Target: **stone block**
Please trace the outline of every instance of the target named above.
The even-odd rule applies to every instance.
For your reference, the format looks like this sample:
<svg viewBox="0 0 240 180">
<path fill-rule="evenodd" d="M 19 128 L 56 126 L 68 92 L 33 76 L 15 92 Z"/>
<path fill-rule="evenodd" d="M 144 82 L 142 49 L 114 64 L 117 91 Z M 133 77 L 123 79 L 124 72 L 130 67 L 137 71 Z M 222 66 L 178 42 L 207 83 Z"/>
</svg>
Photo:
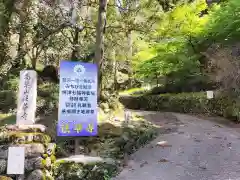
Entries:
<svg viewBox="0 0 240 180">
<path fill-rule="evenodd" d="M 14 180 L 10 177 L 4 176 L 0 175 L 0 180 Z"/>
<path fill-rule="evenodd" d="M 46 170 L 37 169 L 33 171 L 28 175 L 29 176 L 25 179 L 28 180 L 54 180 L 54 179 L 50 173 L 50 172 Z"/>
<path fill-rule="evenodd" d="M 7 165 L 7 161 L 3 159 L 0 159 L 0 174 L 2 174 L 6 173 Z"/>
<path fill-rule="evenodd" d="M 9 138 L 9 141 L 15 144 L 32 143 L 41 143 L 45 144 L 50 142 L 51 140 L 49 136 L 43 133 L 33 133 L 17 132 L 12 132 L 8 134 Z"/>
<path fill-rule="evenodd" d="M 25 147 L 25 156 L 26 158 L 35 157 L 39 157 L 43 154 L 45 153 L 45 148 L 43 144 L 39 143 L 34 143 L 32 144 L 24 144 L 8 145 L 0 145 L 0 159 L 7 159 L 8 155 L 8 147 L 11 146 Z"/>
<path fill-rule="evenodd" d="M 45 153 L 45 149 L 44 145 L 39 143 L 34 143 L 36 144 L 24 144 L 23 147 L 25 147 L 25 153 L 26 157 L 32 157 L 41 156 L 41 154 Z"/>
<path fill-rule="evenodd" d="M 34 143 L 30 144 L 19 144 L 14 146 L 25 147 L 25 156 L 26 158 L 35 157 L 39 157 L 43 154 L 45 153 L 45 148 L 43 144 L 39 143 Z"/>
<path fill-rule="evenodd" d="M 39 132 L 43 133 L 46 132 L 46 127 L 44 125 L 40 124 L 36 124 L 32 125 L 7 125 L 6 128 L 8 131 L 13 131 L 28 132 Z"/>
<path fill-rule="evenodd" d="M 26 159 L 25 164 L 25 168 L 27 172 L 32 171 L 36 169 L 42 169 L 47 168 L 45 169 L 50 169 L 52 164 L 51 162 L 51 158 L 49 157 L 48 157 L 45 159 L 41 157 L 36 157 L 38 158 L 34 158 Z"/>
<path fill-rule="evenodd" d="M 27 180 L 44 180 L 46 176 L 45 175 L 44 171 L 39 169 L 37 169 L 33 171 L 28 175 Z"/>
<path fill-rule="evenodd" d="M 0 159 L 7 159 L 8 155 L 8 147 L 10 146 L 6 145 L 1 145 L 0 148 Z"/>
</svg>

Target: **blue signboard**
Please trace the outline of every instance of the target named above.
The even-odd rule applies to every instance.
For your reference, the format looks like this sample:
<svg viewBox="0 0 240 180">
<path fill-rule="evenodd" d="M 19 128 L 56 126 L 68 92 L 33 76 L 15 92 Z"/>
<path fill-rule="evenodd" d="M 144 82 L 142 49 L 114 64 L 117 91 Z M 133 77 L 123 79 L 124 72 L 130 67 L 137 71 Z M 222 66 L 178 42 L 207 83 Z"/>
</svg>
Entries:
<svg viewBox="0 0 240 180">
<path fill-rule="evenodd" d="M 93 136 L 97 135 L 97 65 L 92 63 L 88 63 L 65 61 L 60 61 L 60 81 L 59 104 L 58 122 L 57 131 L 57 136 Z"/>
</svg>

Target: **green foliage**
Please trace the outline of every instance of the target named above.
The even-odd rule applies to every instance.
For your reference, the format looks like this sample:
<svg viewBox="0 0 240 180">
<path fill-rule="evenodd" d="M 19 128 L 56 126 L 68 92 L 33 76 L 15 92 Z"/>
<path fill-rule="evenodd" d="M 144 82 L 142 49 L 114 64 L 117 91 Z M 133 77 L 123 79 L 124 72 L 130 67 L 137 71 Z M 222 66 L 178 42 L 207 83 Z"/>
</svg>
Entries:
<svg viewBox="0 0 240 180">
<path fill-rule="evenodd" d="M 123 104 L 128 108 L 132 109 L 136 109 L 156 111 L 167 111 L 185 113 L 191 113 L 206 114 L 222 116 L 230 119 L 239 120 L 239 114 L 240 106 L 238 100 L 230 98 L 226 96 L 217 96 L 212 99 L 207 99 L 206 93 L 201 92 L 199 93 L 185 93 L 175 94 L 153 95 L 149 95 L 130 97 L 121 97 L 120 99 Z"/>
<path fill-rule="evenodd" d="M 194 37 L 196 36 L 203 31 L 203 27 L 206 23 L 208 19 L 208 16 L 199 17 L 201 16 L 199 16 L 201 12 L 207 8 L 207 6 L 205 2 L 205 0 L 198 0 L 200 1 L 195 1 L 191 3 L 178 6 L 172 11 L 165 14 L 165 18 L 164 19 L 159 25 L 157 29 L 156 35 L 160 38 L 162 39 L 169 38 L 177 38 L 182 39 L 186 41 L 188 40 L 189 36 Z"/>
<path fill-rule="evenodd" d="M 17 101 L 16 93 L 10 90 L 3 90 L 5 91 L 0 91 L 0 113 L 8 113 L 16 108 L 16 99 Z"/>
<path fill-rule="evenodd" d="M 173 93 L 192 92 L 197 92 L 212 89 L 216 89 L 218 84 L 216 83 L 211 82 L 207 77 L 203 76 L 200 74 L 185 74 L 180 71 L 175 73 L 170 76 L 167 77 L 167 81 L 165 85 L 161 86 L 157 86 L 153 88 L 145 94 L 153 95 L 157 95 L 165 93 Z"/>
<path fill-rule="evenodd" d="M 226 44 L 227 43 L 239 42 L 240 32 L 240 1 L 238 0 L 230 0 L 226 2 L 219 5 L 215 5 L 212 9 L 210 13 L 209 20 L 204 29 L 205 31 L 201 34 L 200 38 L 201 37 L 203 41 L 207 41 L 209 43 L 214 43 L 218 42 Z"/>
<path fill-rule="evenodd" d="M 63 176 L 65 180 L 66 179 L 76 179 L 97 180 L 95 179 L 104 180 L 116 174 L 119 164 L 125 157 L 134 152 L 138 149 L 143 145 L 144 145 L 155 137 L 157 133 L 156 129 L 153 124 L 147 121 L 142 118 L 136 116 L 132 116 L 132 118 L 128 125 L 129 126 L 125 126 L 123 120 L 111 121 L 105 120 L 100 123 L 98 129 L 98 136 L 89 138 L 79 137 L 80 146 L 85 148 L 83 153 L 88 154 L 90 151 L 90 156 L 99 156 L 105 158 L 105 162 L 88 161 L 88 163 L 84 165 L 80 163 L 69 162 L 65 161 L 61 162 L 57 161 L 54 168 L 54 176 L 59 177 Z M 59 147 L 57 151 L 57 155 L 62 155 L 59 151 L 66 150 L 64 151 L 69 152 L 70 148 L 66 143 L 66 138 L 61 139 L 57 139 L 60 141 L 57 144 Z M 122 115 L 121 117 L 117 116 L 122 119 Z M 69 155 L 68 153 L 65 155 Z"/>
<path fill-rule="evenodd" d="M 63 179 L 80 180 L 93 180 L 97 179 L 101 180 L 105 180 L 109 177 L 111 177 L 115 172 L 116 174 L 116 168 L 118 168 L 114 165 L 110 165 L 105 163 L 100 163 L 88 164 L 84 165 L 80 163 L 62 162 L 57 162 L 54 167 L 54 176 L 57 177 L 63 177 Z"/>
<path fill-rule="evenodd" d="M 160 77 L 165 76 L 178 71 L 180 75 L 177 77 L 184 79 L 185 76 L 187 76 L 200 73 L 199 62 L 199 54 L 195 52 L 193 39 L 201 33 L 205 24 L 207 21 L 207 17 L 199 17 L 199 13 L 206 8 L 206 3 L 202 0 L 203 1 L 197 1 L 190 4 L 185 4 L 177 6 L 171 11 L 164 14 L 162 19 L 156 29 L 151 35 L 153 36 L 153 41 L 150 45 L 146 47 L 135 56 L 136 66 L 136 76 L 143 79 L 147 79 L 154 80 L 157 82 Z"/>
<path fill-rule="evenodd" d="M 58 105 L 58 101 L 59 85 L 57 85 L 53 83 L 45 82 L 47 83 L 40 84 L 38 87 L 37 107 L 37 115 L 43 114 L 48 115 L 52 113 L 57 107 Z"/>
</svg>

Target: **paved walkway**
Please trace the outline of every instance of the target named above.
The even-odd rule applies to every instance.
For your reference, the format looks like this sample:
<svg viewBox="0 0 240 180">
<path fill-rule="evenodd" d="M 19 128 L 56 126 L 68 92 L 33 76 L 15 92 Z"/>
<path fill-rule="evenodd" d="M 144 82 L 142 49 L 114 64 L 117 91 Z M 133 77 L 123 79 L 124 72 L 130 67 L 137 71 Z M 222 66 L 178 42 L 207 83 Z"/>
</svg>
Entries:
<svg viewBox="0 0 240 180">
<path fill-rule="evenodd" d="M 163 120 L 161 113 L 157 113 L 141 112 L 146 116 L 155 122 L 162 125 L 170 131 L 166 131 L 155 140 L 145 147 L 141 149 L 131 156 L 131 160 L 129 160 L 127 167 L 115 178 L 112 180 L 240 180 L 240 134 L 235 129 L 220 125 L 214 122 L 197 118 L 192 116 L 179 114 L 174 114 L 178 120 L 167 122 Z"/>
</svg>

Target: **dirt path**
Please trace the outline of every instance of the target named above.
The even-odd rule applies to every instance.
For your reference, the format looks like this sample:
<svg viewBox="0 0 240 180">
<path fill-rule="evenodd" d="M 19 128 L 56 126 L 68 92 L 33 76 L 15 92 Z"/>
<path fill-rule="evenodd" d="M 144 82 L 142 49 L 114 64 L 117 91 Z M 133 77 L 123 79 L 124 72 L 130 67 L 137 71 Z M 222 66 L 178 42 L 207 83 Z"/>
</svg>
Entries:
<svg viewBox="0 0 240 180">
<path fill-rule="evenodd" d="M 197 118 L 192 116 L 179 114 L 173 114 L 171 120 L 167 122 L 163 116 L 171 116 L 171 113 L 165 114 L 153 112 L 141 112 L 145 117 L 154 122 L 165 127 L 165 131 L 154 141 L 131 156 L 131 160 L 129 161 L 127 167 L 116 177 L 111 180 L 231 180 L 240 180 L 240 135 L 238 129 L 224 126 L 212 121 Z"/>
</svg>

